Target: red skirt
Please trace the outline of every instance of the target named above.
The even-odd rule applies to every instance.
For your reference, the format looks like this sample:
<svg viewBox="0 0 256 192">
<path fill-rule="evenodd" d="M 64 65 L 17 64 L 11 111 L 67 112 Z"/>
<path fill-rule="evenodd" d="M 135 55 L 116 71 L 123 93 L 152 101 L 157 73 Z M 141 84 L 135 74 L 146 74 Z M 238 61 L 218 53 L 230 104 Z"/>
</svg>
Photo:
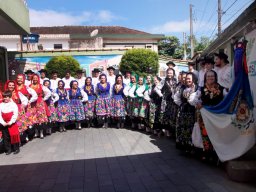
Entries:
<svg viewBox="0 0 256 192">
<path fill-rule="evenodd" d="M 8 130 L 10 135 L 11 144 L 15 144 L 20 143 L 20 135 L 18 126 L 16 122 L 14 123 L 10 126 L 8 126 Z M 7 113 L 3 113 L 2 111 L 2 117 L 5 122 L 8 123 L 11 119 L 13 115 L 13 112 Z"/>
</svg>

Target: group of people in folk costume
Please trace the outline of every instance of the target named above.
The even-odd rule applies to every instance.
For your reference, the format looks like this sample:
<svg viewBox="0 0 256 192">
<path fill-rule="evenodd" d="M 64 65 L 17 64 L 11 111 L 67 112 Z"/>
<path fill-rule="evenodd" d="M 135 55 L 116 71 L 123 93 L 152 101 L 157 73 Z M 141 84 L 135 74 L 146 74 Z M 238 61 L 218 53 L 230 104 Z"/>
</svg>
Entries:
<svg viewBox="0 0 256 192">
<path fill-rule="evenodd" d="M 77 79 L 71 77 L 70 71 L 67 71 L 65 77 L 60 80 L 57 71 L 52 72 L 52 79 L 47 79 L 45 70 L 40 70 L 40 76 L 34 73 L 30 70 L 26 71 L 27 78 L 24 74 L 17 75 L 16 80 L 7 81 L 5 87 L 5 91 L 0 94 L 0 121 L 2 133 L 6 154 L 10 154 L 12 150 L 11 145 L 13 146 L 14 153 L 18 153 L 21 141 L 28 142 L 32 133 L 34 137 L 44 138 L 44 133 L 51 134 L 53 127 L 57 127 L 59 132 L 66 131 L 66 126 L 71 123 L 75 124 L 76 129 L 82 129 L 82 123 L 86 123 L 88 127 L 99 125 L 105 128 L 109 127 L 113 125 L 119 128 L 123 128 L 125 124 L 133 129 L 145 130 L 159 136 L 164 134 L 168 137 L 174 137 L 176 140 L 176 147 L 187 152 L 193 151 L 192 132 L 193 128 L 196 122 L 198 122 L 203 140 L 203 158 L 209 158 L 214 154 L 214 150 L 209 139 L 201 116 L 199 110 L 203 105 L 211 106 L 216 105 L 223 100 L 231 85 L 231 68 L 229 64 L 227 55 L 223 53 L 215 54 L 215 64 L 212 58 L 204 58 L 199 61 L 201 67 L 199 72 L 194 69 L 195 62 L 188 63 L 188 72 L 179 72 L 172 61 L 167 63 L 166 77 L 162 79 L 157 76 L 153 76 L 149 75 L 145 77 L 139 76 L 132 72 L 127 71 L 124 76 L 120 75 L 115 75 L 113 66 L 108 68 L 108 75 L 100 73 L 99 69 L 93 69 L 93 77 L 83 77 L 83 71 L 77 71 Z"/>
</svg>

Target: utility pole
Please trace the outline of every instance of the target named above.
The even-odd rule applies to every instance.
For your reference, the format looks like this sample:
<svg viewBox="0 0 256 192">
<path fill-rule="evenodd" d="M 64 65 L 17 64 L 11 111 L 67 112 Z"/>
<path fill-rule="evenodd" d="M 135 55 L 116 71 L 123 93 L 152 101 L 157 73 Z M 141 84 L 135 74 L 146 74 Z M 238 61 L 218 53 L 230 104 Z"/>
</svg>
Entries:
<svg viewBox="0 0 256 192">
<path fill-rule="evenodd" d="M 186 60 L 187 59 L 186 46 L 186 40 L 187 42 L 186 38 L 186 34 L 187 33 L 183 32 L 183 40 L 184 48 L 183 46 L 184 50 L 184 55 L 183 59 Z"/>
<path fill-rule="evenodd" d="M 221 1 L 222 0 L 218 0 L 218 37 L 221 33 L 222 29 L 221 30 L 222 26 L 222 20 L 221 22 L 222 16 Z"/>
<path fill-rule="evenodd" d="M 194 55 L 194 48 L 193 33 L 193 14 L 192 9 L 193 5 L 191 3 L 190 6 L 190 37 L 191 51 L 191 59 Z"/>
</svg>

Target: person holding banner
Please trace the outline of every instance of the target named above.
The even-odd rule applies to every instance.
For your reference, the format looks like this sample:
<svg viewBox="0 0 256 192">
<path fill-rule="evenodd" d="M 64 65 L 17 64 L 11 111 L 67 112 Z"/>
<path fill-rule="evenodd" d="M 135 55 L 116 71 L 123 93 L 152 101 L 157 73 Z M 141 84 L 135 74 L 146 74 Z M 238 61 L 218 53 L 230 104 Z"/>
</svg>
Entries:
<svg viewBox="0 0 256 192">
<path fill-rule="evenodd" d="M 218 77 L 216 72 L 212 70 L 205 72 L 204 81 L 204 86 L 200 88 L 197 92 L 198 99 L 201 99 L 197 101 L 196 108 L 201 110 L 202 106 L 215 106 L 219 104 L 223 99 L 226 92 L 224 88 L 219 84 L 218 83 Z M 202 160 L 209 160 L 217 156 L 215 152 L 211 142 L 209 138 L 201 115 L 199 111 L 197 118 L 197 121 L 199 125 L 202 137 L 203 145 L 203 149 Z"/>
</svg>

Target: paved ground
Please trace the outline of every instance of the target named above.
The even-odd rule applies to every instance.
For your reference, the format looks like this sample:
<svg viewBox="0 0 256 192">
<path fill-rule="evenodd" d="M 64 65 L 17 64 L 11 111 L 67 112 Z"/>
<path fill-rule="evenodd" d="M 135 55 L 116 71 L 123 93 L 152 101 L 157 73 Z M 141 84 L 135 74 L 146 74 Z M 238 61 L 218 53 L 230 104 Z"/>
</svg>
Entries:
<svg viewBox="0 0 256 192">
<path fill-rule="evenodd" d="M 42 140 L 36 139 L 22 147 L 20 154 L 7 156 L 4 154 L 0 154 L 0 192 L 8 191 L 12 192 L 19 191 L 31 192 L 40 191 L 57 191 L 61 192 L 68 191 L 100 191 L 104 192 L 111 191 L 135 191 L 139 192 L 150 191 L 155 192 L 159 191 L 174 192 L 251 192 L 256 191 L 256 187 L 229 181 L 225 173 L 222 169 L 205 164 L 195 159 L 181 155 L 179 151 L 175 149 L 174 142 L 166 139 L 158 139 L 145 134 L 134 131 L 124 129 L 120 130 L 114 129 L 84 129 L 80 131 L 76 130 L 72 130 L 65 133 L 54 133 L 53 135 Z"/>
</svg>

